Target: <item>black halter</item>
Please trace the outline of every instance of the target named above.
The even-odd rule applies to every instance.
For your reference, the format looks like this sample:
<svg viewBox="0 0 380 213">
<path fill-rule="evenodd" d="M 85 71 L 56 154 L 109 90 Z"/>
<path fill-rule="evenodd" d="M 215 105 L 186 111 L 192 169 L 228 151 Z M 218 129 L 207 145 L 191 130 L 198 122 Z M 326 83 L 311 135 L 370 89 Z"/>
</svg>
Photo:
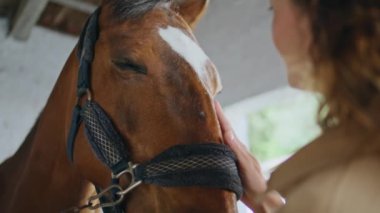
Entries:
<svg viewBox="0 0 380 213">
<path fill-rule="evenodd" d="M 125 194 L 141 184 L 153 184 L 165 187 L 196 186 L 219 188 L 232 191 L 236 193 L 238 200 L 241 196 L 243 191 L 236 164 L 236 158 L 230 149 L 224 145 L 213 143 L 206 143 L 182 145 L 174 146 L 163 152 L 151 160 L 138 165 L 132 163 L 131 159 L 122 137 L 115 129 L 110 119 L 98 104 L 91 100 L 90 85 L 91 64 L 94 58 L 95 50 L 95 45 L 99 34 L 98 19 L 100 12 L 100 7 L 89 17 L 84 30 L 81 34 L 78 46 L 78 57 L 80 61 L 77 91 L 78 103 L 74 108 L 69 136 L 68 137 L 67 149 L 69 160 L 73 160 L 74 143 L 81 121 L 85 126 L 85 133 L 90 144 L 97 157 L 105 164 L 109 167 L 112 172 L 112 185 L 95 196 L 89 199 L 89 204 L 82 208 L 97 208 L 102 207 L 104 212 L 124 212 L 118 204 L 122 202 Z M 125 174 L 130 175 L 132 179 L 131 183 L 127 189 L 123 189 L 118 183 L 119 178 Z M 99 198 L 102 204 L 93 206 L 92 201 Z M 87 96 L 87 102 L 81 106 L 80 101 L 85 96 Z M 80 207 L 74 210 L 80 210 Z"/>
</svg>

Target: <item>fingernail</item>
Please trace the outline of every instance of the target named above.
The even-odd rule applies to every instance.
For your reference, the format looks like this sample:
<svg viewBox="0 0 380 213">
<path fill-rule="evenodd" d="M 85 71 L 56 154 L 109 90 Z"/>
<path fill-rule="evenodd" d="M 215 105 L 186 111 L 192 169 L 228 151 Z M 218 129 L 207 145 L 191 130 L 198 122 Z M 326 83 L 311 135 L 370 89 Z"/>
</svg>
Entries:
<svg viewBox="0 0 380 213">
<path fill-rule="evenodd" d="M 227 138 L 229 142 L 234 143 L 235 143 L 235 136 L 233 132 L 229 131 L 227 134 Z"/>
<path fill-rule="evenodd" d="M 215 100 L 214 101 L 215 106 L 220 108 L 221 110 L 222 108 L 220 104 L 219 101 Z"/>
<path fill-rule="evenodd" d="M 273 209 L 278 209 L 282 207 L 286 204 L 286 201 L 284 197 L 282 197 L 278 191 L 272 190 L 266 194 L 265 202 L 268 206 L 269 207 Z"/>
<path fill-rule="evenodd" d="M 216 101 L 214 101 L 214 109 L 216 109 L 217 110 L 219 106 L 218 107 L 218 102 Z"/>
<path fill-rule="evenodd" d="M 287 204 L 286 203 L 286 199 L 285 198 L 281 196 L 281 198 L 280 198 L 283 205 Z"/>
</svg>

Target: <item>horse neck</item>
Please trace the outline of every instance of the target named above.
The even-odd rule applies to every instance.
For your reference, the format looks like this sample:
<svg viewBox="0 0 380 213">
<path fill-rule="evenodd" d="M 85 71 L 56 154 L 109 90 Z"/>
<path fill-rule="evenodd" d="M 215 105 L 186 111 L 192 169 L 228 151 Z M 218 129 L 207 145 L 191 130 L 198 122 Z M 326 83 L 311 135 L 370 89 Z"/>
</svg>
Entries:
<svg viewBox="0 0 380 213">
<path fill-rule="evenodd" d="M 10 158 L 0 166 L 0 186 L 2 189 L 0 196 L 0 206 L 5 207 L 5 212 L 26 212 L 27 209 L 32 209 L 38 212 L 57 212 L 63 209 L 77 204 L 84 187 L 88 185 L 80 176 L 73 166 L 71 165 L 66 156 L 66 137 L 70 119 L 71 109 L 74 104 L 75 84 L 77 64 L 73 54 L 71 54 L 52 92 L 44 109 L 35 125 L 22 145 L 15 155 Z"/>
</svg>

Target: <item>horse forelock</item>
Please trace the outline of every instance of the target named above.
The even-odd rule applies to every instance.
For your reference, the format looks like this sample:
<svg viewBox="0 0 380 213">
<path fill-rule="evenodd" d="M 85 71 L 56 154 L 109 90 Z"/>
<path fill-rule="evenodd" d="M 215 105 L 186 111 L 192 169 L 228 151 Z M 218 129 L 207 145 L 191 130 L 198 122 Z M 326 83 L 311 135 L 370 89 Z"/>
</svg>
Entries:
<svg viewBox="0 0 380 213">
<path fill-rule="evenodd" d="M 170 7 L 172 0 L 111 0 L 110 3 L 113 9 L 113 11 L 114 15 L 120 19 L 124 19 L 140 17 L 148 12 L 158 5 L 164 5 L 168 7 Z"/>
</svg>

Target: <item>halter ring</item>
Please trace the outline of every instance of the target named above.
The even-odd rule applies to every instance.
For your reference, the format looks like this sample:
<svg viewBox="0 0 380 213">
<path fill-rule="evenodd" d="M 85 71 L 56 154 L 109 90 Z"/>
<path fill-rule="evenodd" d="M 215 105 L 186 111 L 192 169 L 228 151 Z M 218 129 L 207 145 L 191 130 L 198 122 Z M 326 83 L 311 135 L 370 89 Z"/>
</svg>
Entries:
<svg viewBox="0 0 380 213">
<path fill-rule="evenodd" d="M 116 201 L 105 203 L 101 203 L 93 204 L 93 201 L 97 200 L 104 196 L 106 196 L 106 194 L 113 191 L 114 190 L 116 190 L 121 193 L 122 189 L 119 185 L 112 185 L 110 186 L 96 195 L 92 196 L 88 199 L 88 205 L 89 206 L 85 207 L 91 210 L 95 210 L 99 208 L 112 207 L 117 205 L 123 201 L 124 197 L 122 194 Z"/>
<path fill-rule="evenodd" d="M 115 174 L 112 173 L 112 178 L 114 179 L 118 179 L 123 175 L 129 175 L 131 179 L 129 186 L 124 190 L 122 191 L 117 192 L 116 194 L 120 196 L 124 196 L 125 195 L 141 184 L 142 184 L 142 181 L 136 181 L 135 175 L 134 171 L 138 164 L 134 164 L 131 162 L 128 163 L 128 168 L 115 175 Z"/>
</svg>

